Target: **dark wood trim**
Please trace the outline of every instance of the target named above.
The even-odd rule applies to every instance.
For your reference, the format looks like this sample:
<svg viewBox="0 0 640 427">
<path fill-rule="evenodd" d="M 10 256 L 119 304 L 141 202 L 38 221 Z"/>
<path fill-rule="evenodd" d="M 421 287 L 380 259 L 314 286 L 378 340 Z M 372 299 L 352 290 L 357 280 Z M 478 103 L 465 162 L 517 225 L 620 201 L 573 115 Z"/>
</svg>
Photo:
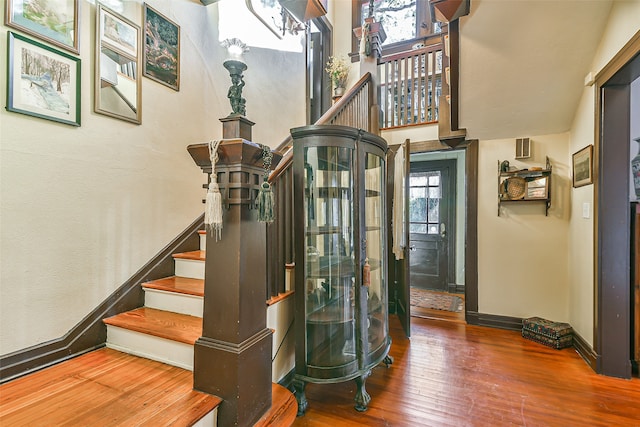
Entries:
<svg viewBox="0 0 640 427">
<path fill-rule="evenodd" d="M 590 345 L 574 330 L 573 345 L 576 350 L 589 366 L 596 372 L 597 361 L 598 357 L 596 353 Z"/>
<path fill-rule="evenodd" d="M 466 310 L 466 320 L 468 324 L 503 329 L 517 331 L 522 331 L 522 318 L 489 314 L 483 313 L 479 313 L 476 311 L 470 311 Z"/>
<path fill-rule="evenodd" d="M 172 275 L 174 271 L 172 253 L 194 250 L 199 247 L 199 236 L 197 231 L 203 227 L 205 215 L 201 215 L 178 236 L 97 307 L 67 333 L 63 337 L 29 347 L 3 356 L 0 360 L 0 384 L 21 376 L 78 356 L 87 352 L 104 346 L 106 341 L 106 328 L 101 319 L 144 306 L 144 293 L 141 286 L 144 282 Z"/>
<path fill-rule="evenodd" d="M 465 162 L 466 219 L 465 242 L 466 240 L 465 255 L 465 309 L 467 313 L 478 311 L 478 151 L 478 140 L 469 140 L 466 149 L 465 156 L 466 164 Z"/>
<path fill-rule="evenodd" d="M 595 342 L 595 349 L 601 357 L 597 372 L 610 376 L 625 378 L 631 378 L 630 349 L 630 238 L 630 217 L 628 199 L 629 186 L 630 96 L 630 85 L 602 86 L 602 101 L 600 105 L 602 116 L 602 126 L 600 148 L 604 155 L 599 156 L 597 186 L 607 191 L 600 191 L 597 196 L 598 218 L 595 223 L 598 242 L 596 260 L 596 297 L 597 315 L 593 324 L 598 325 Z"/>
<path fill-rule="evenodd" d="M 624 287 L 629 285 L 630 257 L 630 217 L 628 195 L 629 178 L 627 169 L 618 167 L 622 164 L 629 165 L 629 85 L 640 73 L 640 32 L 639 30 L 596 76 L 595 90 L 594 123 L 594 250 L 593 272 L 594 282 L 594 350 L 597 356 L 596 372 L 606 375 L 629 378 L 633 372 L 630 357 L 630 293 Z"/>
</svg>

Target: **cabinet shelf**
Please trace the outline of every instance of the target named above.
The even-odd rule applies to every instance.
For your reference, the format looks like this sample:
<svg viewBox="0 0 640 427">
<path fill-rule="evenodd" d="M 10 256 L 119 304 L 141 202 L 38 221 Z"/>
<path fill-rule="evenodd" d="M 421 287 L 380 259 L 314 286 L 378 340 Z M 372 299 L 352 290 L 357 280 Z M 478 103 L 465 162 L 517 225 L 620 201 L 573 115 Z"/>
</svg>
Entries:
<svg viewBox="0 0 640 427">
<path fill-rule="evenodd" d="M 339 278 L 350 277 L 354 275 L 354 262 L 352 258 L 345 256 L 341 257 L 333 256 L 320 256 L 317 264 L 307 258 L 307 268 L 306 277 L 315 279 L 322 278 Z M 374 271 L 380 268 L 381 264 L 380 260 L 369 259 L 370 271 Z"/>
<path fill-rule="evenodd" d="M 548 216 L 548 211 L 551 206 L 551 190 L 552 168 L 548 156 L 544 168 L 526 169 L 505 171 L 501 170 L 502 161 L 498 161 L 498 205 L 497 214 L 499 217 L 502 203 L 543 203 L 545 207 L 545 216 Z"/>
</svg>

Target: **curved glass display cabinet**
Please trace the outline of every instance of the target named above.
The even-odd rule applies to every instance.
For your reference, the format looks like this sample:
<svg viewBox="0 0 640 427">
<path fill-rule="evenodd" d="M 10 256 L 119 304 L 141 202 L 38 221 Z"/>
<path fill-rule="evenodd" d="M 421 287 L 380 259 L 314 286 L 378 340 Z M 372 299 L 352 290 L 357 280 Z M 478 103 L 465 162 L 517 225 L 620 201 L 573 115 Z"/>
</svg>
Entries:
<svg viewBox="0 0 640 427">
<path fill-rule="evenodd" d="M 386 142 L 378 136 L 350 127 L 330 125 L 314 125 L 292 129 L 294 182 L 295 228 L 296 375 L 294 381 L 298 403 L 298 415 L 304 414 L 308 405 L 304 391 L 307 383 L 334 383 L 355 379 L 358 388 L 355 398 L 357 411 L 366 411 L 370 398 L 365 389 L 365 382 L 372 368 L 381 362 L 388 364 L 392 362 L 388 354 L 391 342 L 388 327 L 386 200 Z"/>
</svg>

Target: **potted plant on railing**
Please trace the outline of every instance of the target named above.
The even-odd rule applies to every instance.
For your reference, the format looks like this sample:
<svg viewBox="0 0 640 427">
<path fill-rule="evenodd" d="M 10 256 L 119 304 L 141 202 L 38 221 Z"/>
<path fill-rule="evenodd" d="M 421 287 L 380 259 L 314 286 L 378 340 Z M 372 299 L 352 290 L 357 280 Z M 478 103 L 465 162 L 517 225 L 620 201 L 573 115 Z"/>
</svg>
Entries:
<svg viewBox="0 0 640 427">
<path fill-rule="evenodd" d="M 334 87 L 334 95 L 338 97 L 342 96 L 345 92 L 348 75 L 349 75 L 350 67 L 344 58 L 340 58 L 332 56 L 328 60 L 325 70 L 329 75 Z"/>
</svg>

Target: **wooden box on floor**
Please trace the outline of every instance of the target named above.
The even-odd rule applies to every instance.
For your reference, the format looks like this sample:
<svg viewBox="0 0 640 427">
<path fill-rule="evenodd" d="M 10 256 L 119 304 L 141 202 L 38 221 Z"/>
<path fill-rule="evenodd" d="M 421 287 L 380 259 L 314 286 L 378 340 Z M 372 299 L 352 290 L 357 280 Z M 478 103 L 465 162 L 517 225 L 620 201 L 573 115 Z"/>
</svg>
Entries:
<svg viewBox="0 0 640 427">
<path fill-rule="evenodd" d="M 573 346 L 573 331 L 571 326 L 567 323 L 556 322 L 538 317 L 534 317 L 523 320 L 522 336 L 528 339 L 553 348 L 560 349 Z"/>
</svg>

